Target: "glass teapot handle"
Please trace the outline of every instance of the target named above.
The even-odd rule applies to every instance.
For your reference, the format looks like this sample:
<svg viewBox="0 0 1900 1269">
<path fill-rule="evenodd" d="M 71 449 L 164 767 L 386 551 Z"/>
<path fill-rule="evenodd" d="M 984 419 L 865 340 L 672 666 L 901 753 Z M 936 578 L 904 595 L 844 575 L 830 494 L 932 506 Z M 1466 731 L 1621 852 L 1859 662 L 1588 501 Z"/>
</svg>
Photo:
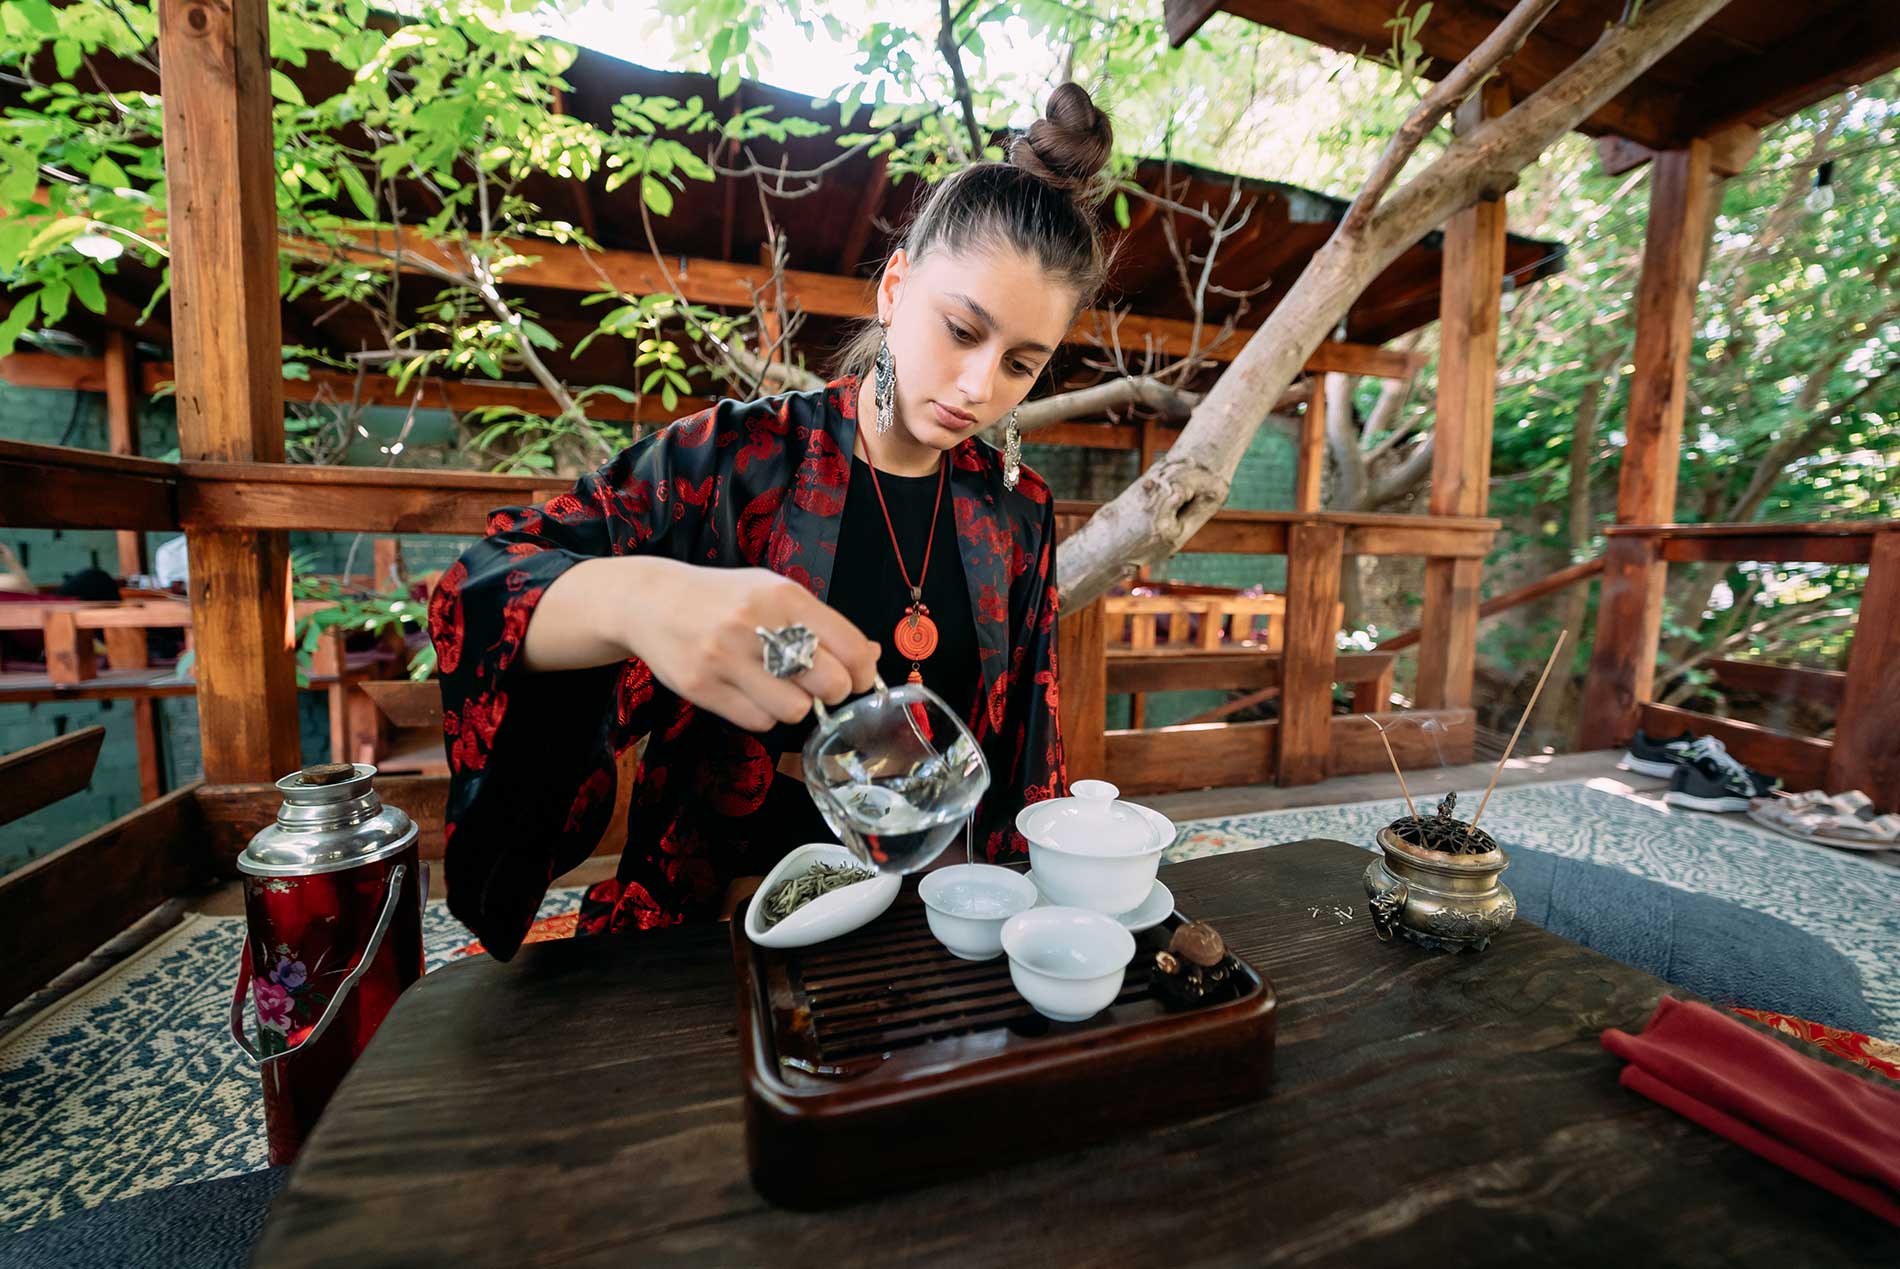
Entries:
<svg viewBox="0 0 1900 1269">
<path fill-rule="evenodd" d="M 286 1057 L 319 1039 L 339 1010 L 343 1002 L 374 961 L 381 947 L 397 908 L 408 866 L 397 863 L 385 878 L 385 900 L 364 951 L 351 968 L 312 1029 L 302 1040 L 278 1053 L 262 1056 L 245 1032 L 244 1015 L 247 992 L 253 977 L 250 940 L 247 930 L 241 955 L 239 977 L 232 1004 L 231 1029 L 233 1037 L 259 1067 Z"/>
</svg>

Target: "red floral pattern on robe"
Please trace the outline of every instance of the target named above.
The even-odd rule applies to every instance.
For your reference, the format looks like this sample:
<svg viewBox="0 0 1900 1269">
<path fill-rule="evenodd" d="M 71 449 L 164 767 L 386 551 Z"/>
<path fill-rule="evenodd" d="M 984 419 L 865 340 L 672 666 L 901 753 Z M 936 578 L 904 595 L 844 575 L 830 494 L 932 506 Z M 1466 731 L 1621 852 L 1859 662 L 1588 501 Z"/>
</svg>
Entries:
<svg viewBox="0 0 1900 1269">
<path fill-rule="evenodd" d="M 778 756 L 753 736 L 679 699 L 637 661 L 587 670 L 527 675 L 514 668 L 532 613 L 548 586 L 577 562 L 640 552 L 697 564 L 767 567 L 825 598 L 832 573 L 856 432 L 857 380 L 847 378 L 818 391 L 715 406 L 647 437 L 542 506 L 505 508 L 491 515 L 488 534 L 445 574 L 430 602 L 430 628 L 438 652 L 451 776 L 445 821 L 450 909 L 504 960 L 518 948 L 551 881 L 592 853 L 615 806 L 616 757 L 644 736 L 648 740 L 629 802 L 627 843 L 615 879 L 593 886 L 577 922 L 579 933 L 650 928 L 717 917 L 729 882 L 770 868 L 785 845 L 761 811 Z M 1066 793 L 1055 686 L 1054 504 L 1046 484 L 1026 468 L 1015 491 L 1004 489 L 999 453 L 971 439 L 952 452 L 950 478 L 961 558 L 971 594 L 982 680 L 968 718 L 993 777 L 978 814 L 978 837 L 990 859 L 1018 858 L 1026 850 L 1012 823 L 1022 804 Z"/>
</svg>

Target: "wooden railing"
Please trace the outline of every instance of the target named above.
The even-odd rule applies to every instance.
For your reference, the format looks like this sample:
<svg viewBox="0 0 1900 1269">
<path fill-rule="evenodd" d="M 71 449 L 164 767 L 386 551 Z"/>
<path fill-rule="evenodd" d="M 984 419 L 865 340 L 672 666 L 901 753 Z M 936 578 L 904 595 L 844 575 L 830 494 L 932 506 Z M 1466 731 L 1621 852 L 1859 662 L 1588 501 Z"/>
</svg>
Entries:
<svg viewBox="0 0 1900 1269">
<path fill-rule="evenodd" d="M 1489 519 L 1288 512 L 1221 512 L 1191 539 L 1183 551 L 1288 556 L 1284 649 L 1279 659 L 1206 650 L 1169 659 L 1114 660 L 1106 650 L 1108 618 L 1104 601 L 1064 614 L 1058 628 L 1064 734 L 1071 773 L 1100 771 L 1121 788 L 1136 793 L 1259 783 L 1306 784 L 1337 775 L 1377 770 L 1388 763 L 1378 730 L 1396 715 L 1334 715 L 1333 685 L 1361 679 L 1369 668 L 1361 654 L 1340 654 L 1336 647 L 1341 571 L 1346 555 L 1407 555 L 1476 560 L 1486 555 L 1498 523 Z M 1279 689 L 1280 717 L 1274 721 L 1193 723 L 1164 728 L 1108 730 L 1104 727 L 1108 693 L 1216 688 Z M 1402 765 L 1435 765 L 1471 760 L 1475 713 L 1461 707 L 1410 712 L 1405 716 L 1435 724 L 1430 733 L 1415 726 L 1393 729 L 1389 735 Z M 1094 509 L 1088 504 L 1058 503 L 1058 532 L 1069 533 Z"/>
<path fill-rule="evenodd" d="M 1790 788 L 1860 789 L 1886 811 L 1900 808 L 1900 542 L 1900 521 L 1870 521 L 1791 525 L 1638 525 L 1609 527 L 1595 643 L 1587 683 L 1578 747 L 1592 750 L 1622 744 L 1638 729 L 1670 737 L 1686 729 L 1718 737 L 1740 761 L 1783 779 Z M 1833 739 L 1808 738 L 1657 703 L 1652 699 L 1667 565 L 1673 562 L 1730 562 L 1867 564 L 1869 568 L 1845 674 L 1836 675 L 1730 661 L 1715 666 L 1718 676 L 1741 679 L 1755 691 L 1784 690 L 1806 698 L 1839 701 Z"/>
</svg>

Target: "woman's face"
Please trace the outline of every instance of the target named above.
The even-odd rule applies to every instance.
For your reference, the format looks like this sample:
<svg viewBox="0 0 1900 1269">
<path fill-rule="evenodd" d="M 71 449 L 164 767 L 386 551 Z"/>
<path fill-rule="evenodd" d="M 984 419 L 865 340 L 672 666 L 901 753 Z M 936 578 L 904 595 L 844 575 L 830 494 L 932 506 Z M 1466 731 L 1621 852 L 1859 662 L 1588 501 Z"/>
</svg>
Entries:
<svg viewBox="0 0 1900 1269">
<path fill-rule="evenodd" d="M 978 431 L 995 424 L 1022 401 L 1072 323 L 1076 298 L 1073 290 L 1050 279 L 1036 261 L 1010 248 L 957 252 L 937 250 L 913 262 L 901 248 L 889 260 L 878 288 L 878 309 L 894 361 L 899 422 L 912 441 L 937 451 L 948 450 Z"/>
</svg>

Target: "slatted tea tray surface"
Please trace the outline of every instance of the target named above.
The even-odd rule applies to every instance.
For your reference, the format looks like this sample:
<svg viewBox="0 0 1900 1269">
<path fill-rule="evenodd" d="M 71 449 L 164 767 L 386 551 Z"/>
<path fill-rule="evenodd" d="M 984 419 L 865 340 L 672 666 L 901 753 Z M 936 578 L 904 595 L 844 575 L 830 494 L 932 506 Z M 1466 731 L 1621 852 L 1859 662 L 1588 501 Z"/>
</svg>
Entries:
<svg viewBox="0 0 1900 1269">
<path fill-rule="evenodd" d="M 1080 1144 L 1163 1122 L 1200 1115 L 1264 1094 L 1270 1078 L 1275 1000 L 1270 984 L 1243 962 L 1237 996 L 1187 1011 L 1170 1012 L 1147 991 L 1155 953 L 1184 919 L 1180 913 L 1140 936 L 1120 994 L 1111 1008 L 1080 1024 L 1053 1023 L 1035 1012 L 1012 985 L 1006 958 L 970 963 L 949 955 L 931 934 L 914 886 L 909 884 L 889 912 L 862 930 L 814 948 L 782 950 L 755 947 L 732 923 L 746 1081 L 748 1146 L 754 1181 L 765 1195 L 790 1206 L 818 1206 Z"/>
<path fill-rule="evenodd" d="M 949 955 L 930 932 L 922 903 L 898 904 L 860 937 L 806 949 L 786 962 L 785 973 L 793 1000 L 808 1013 L 811 1028 L 784 1036 L 779 1055 L 827 1065 L 875 1059 L 973 1033 L 1003 1029 L 1021 1036 L 1044 1035 L 1056 1027 L 1036 1013 L 1014 988 L 1005 956 L 986 962 L 963 961 Z M 1114 1008 L 1128 1011 L 1146 1002 L 1154 949 L 1140 941 Z"/>
</svg>

